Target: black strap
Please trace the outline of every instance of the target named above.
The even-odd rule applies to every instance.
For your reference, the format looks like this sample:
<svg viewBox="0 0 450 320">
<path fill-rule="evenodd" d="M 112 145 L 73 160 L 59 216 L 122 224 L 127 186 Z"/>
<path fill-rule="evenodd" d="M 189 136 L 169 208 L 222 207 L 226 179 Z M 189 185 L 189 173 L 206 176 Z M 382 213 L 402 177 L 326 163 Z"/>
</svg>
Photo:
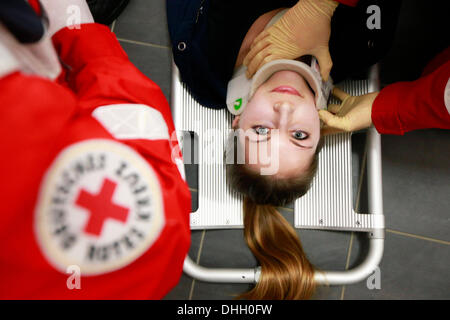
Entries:
<svg viewBox="0 0 450 320">
<path fill-rule="evenodd" d="M 43 36 L 45 32 L 45 28 L 44 23 L 45 19 L 45 15 L 39 16 L 28 3 L 26 0 L 0 0 L 0 20 L 5 26 L 16 38 L 16 39 L 22 43 L 34 43 L 39 41 Z"/>
</svg>

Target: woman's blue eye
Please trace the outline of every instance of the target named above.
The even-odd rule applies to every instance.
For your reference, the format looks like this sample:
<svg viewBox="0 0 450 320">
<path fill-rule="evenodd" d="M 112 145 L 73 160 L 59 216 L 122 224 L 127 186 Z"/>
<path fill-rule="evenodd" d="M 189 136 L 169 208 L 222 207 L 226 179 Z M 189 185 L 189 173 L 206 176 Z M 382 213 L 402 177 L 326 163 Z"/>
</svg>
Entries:
<svg viewBox="0 0 450 320">
<path fill-rule="evenodd" d="M 253 128 L 256 133 L 256 134 L 261 135 L 267 135 L 269 133 L 270 129 L 265 127 L 259 126 Z"/>
<path fill-rule="evenodd" d="M 308 138 L 308 134 L 302 131 L 298 130 L 293 133 L 293 137 L 297 140 L 304 140 Z"/>
</svg>

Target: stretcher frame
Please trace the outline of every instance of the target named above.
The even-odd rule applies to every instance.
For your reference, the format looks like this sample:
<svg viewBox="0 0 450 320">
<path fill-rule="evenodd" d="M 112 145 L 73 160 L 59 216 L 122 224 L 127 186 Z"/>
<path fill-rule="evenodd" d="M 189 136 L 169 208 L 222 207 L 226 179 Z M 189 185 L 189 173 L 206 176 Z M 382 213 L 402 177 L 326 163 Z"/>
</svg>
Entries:
<svg viewBox="0 0 450 320">
<path fill-rule="evenodd" d="M 294 202 L 295 228 L 366 232 L 369 239 L 369 248 L 364 261 L 353 269 L 342 271 L 324 271 L 315 273 L 315 282 L 320 285 L 343 285 L 357 283 L 367 278 L 378 266 L 383 256 L 385 227 L 383 210 L 382 187 L 381 137 L 373 127 L 368 129 L 366 143 L 367 155 L 368 206 L 370 214 L 355 213 L 352 206 L 351 159 L 351 133 L 346 133 L 326 137 L 324 146 L 319 157 L 319 168 L 310 190 L 306 195 Z M 207 147 L 199 134 L 199 188 L 198 192 L 199 208 L 195 213 L 191 213 L 191 229 L 223 229 L 242 228 L 242 197 L 226 187 L 225 169 L 220 169 L 220 165 L 202 164 L 202 160 L 207 156 Z M 171 107 L 177 132 L 184 131 L 205 132 L 209 127 L 224 131 L 223 136 L 210 139 L 209 145 L 219 146 L 218 155 L 222 158 L 224 142 L 226 138 L 225 130 L 231 127 L 231 115 L 225 109 L 219 110 L 208 109 L 198 104 L 190 95 L 184 84 L 180 82 L 178 69 L 173 62 L 172 77 L 172 92 Z M 197 264 L 187 254 L 183 270 L 189 276 L 200 281 L 220 283 L 257 283 L 261 273 L 260 267 L 250 268 L 207 268 Z M 380 90 L 379 65 L 375 65 L 370 69 L 367 81 L 346 81 L 339 86 L 351 94 L 359 95 Z M 334 189 L 323 185 L 333 184 L 340 191 L 332 195 Z M 334 179 L 336 175 L 341 179 Z M 322 201 L 326 195 L 326 201 Z"/>
</svg>

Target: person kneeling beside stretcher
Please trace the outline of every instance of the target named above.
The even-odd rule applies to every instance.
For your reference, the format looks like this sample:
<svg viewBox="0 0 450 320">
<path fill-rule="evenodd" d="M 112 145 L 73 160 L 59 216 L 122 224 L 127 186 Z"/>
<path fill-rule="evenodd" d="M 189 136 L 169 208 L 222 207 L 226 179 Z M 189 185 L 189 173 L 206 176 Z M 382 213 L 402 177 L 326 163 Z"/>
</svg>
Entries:
<svg viewBox="0 0 450 320">
<path fill-rule="evenodd" d="M 449 47 L 430 62 L 422 74 L 421 78 L 415 81 L 395 83 L 387 86 L 380 91 L 360 96 L 352 96 L 337 88 L 333 88 L 333 95 L 342 100 L 340 104 L 329 105 L 327 110 L 319 110 L 319 116 L 325 124 L 322 131 L 325 135 L 345 131 L 355 131 L 367 128 L 373 124 L 380 134 L 403 134 L 412 130 L 432 128 L 450 129 L 450 49 Z"/>
<path fill-rule="evenodd" d="M 379 92 L 353 97 L 335 87 L 332 94 L 343 102 L 338 105 L 329 105 L 327 110 L 320 110 L 319 115 L 325 126 L 321 129 L 324 135 L 344 131 L 353 131 L 367 128 L 373 123 L 380 134 L 402 134 L 409 131 L 428 128 L 450 129 L 450 118 L 449 114 L 450 106 L 450 49 L 448 48 L 437 56 L 425 69 L 421 78 L 413 82 L 403 82 L 390 85 Z M 284 16 L 272 26 L 260 34 L 254 40 L 248 53 L 243 62 L 248 67 L 246 76 L 251 77 L 265 64 L 277 59 L 293 59 L 308 54 L 315 56 L 319 61 L 321 76 L 326 81 L 333 64 L 328 49 L 328 44 L 330 37 L 329 21 L 338 3 L 330 0 L 313 1 L 309 0 L 300 0 L 296 5 L 286 12 Z"/>
<path fill-rule="evenodd" d="M 169 105 L 160 88 L 132 65 L 113 33 L 105 26 L 94 23 L 85 0 L 52 0 L 30 1 L 2 0 L 0 7 L 0 144 L 3 148 L 0 163 L 2 210 L 0 217 L 0 299 L 160 299 L 178 283 L 190 242 L 189 214 L 190 210 L 190 193 L 186 184 L 177 142 L 172 136 L 175 130 Z M 69 6 L 78 6 L 81 14 L 81 25 L 67 25 Z M 50 19 L 47 26 L 45 16 Z"/>
</svg>

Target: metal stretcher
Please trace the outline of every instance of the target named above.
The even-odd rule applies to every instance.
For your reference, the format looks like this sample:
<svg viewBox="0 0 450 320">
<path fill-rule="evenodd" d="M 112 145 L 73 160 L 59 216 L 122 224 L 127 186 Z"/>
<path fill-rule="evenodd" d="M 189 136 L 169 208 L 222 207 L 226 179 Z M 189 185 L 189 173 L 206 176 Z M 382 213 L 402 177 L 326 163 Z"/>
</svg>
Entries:
<svg viewBox="0 0 450 320">
<path fill-rule="evenodd" d="M 354 283 L 364 280 L 375 270 L 382 258 L 384 246 L 384 221 L 382 196 L 381 147 L 380 136 L 373 127 L 367 130 L 366 146 L 367 150 L 368 202 L 370 214 L 362 214 L 354 212 L 352 204 L 352 165 L 351 133 L 343 133 L 326 137 L 324 146 L 319 156 L 319 165 L 317 174 L 308 193 L 295 201 L 294 210 L 295 228 L 367 232 L 369 239 L 369 251 L 364 261 L 354 269 L 343 271 L 323 271 L 315 273 L 315 281 L 322 285 L 341 285 Z M 172 111 L 177 132 L 184 131 L 195 132 L 198 136 L 198 211 L 191 213 L 191 229 L 220 229 L 243 228 L 242 213 L 242 196 L 227 187 L 223 155 L 225 143 L 231 124 L 232 116 L 226 109 L 216 110 L 203 107 L 192 98 L 185 86 L 180 80 L 177 67 L 173 63 L 172 96 Z M 184 263 L 184 273 L 200 281 L 223 283 L 256 283 L 260 275 L 260 267 L 244 269 L 228 268 L 206 268 L 194 263 L 188 255 Z M 346 81 L 338 85 L 352 95 L 359 95 L 379 90 L 379 76 L 378 65 L 370 69 L 368 80 Z"/>
</svg>

